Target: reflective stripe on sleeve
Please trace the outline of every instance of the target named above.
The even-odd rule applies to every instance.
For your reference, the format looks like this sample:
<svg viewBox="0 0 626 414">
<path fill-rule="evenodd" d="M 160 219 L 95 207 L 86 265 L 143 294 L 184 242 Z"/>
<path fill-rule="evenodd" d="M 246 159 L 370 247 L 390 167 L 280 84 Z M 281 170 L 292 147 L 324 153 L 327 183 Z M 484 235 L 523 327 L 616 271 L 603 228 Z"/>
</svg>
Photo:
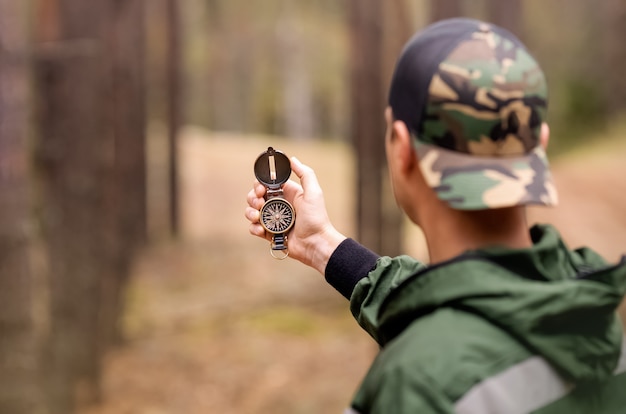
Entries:
<svg viewBox="0 0 626 414">
<path fill-rule="evenodd" d="M 468 391 L 455 405 L 456 414 L 499 414 L 503 413 L 512 414 L 523 414 L 532 412 L 565 396 L 573 389 L 574 385 L 563 380 L 547 361 L 540 357 L 532 357 L 500 373 L 477 384 Z M 623 339 L 621 355 L 614 373 L 616 375 L 626 372 L 626 338 Z"/>
<path fill-rule="evenodd" d="M 498 374 L 479 383 L 470 389 L 455 405 L 456 414 L 472 414 L 476 413 L 487 414 L 522 414 L 531 412 L 562 397 L 572 390 L 573 386 L 562 379 L 546 360 L 540 357 L 532 357 Z"/>
</svg>

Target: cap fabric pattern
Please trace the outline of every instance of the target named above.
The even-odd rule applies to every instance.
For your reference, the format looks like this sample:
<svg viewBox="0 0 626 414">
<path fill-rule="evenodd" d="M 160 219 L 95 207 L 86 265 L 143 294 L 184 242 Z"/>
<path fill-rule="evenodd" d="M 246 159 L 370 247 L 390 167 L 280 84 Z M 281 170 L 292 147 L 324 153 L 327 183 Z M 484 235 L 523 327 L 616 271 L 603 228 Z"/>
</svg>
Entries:
<svg viewBox="0 0 626 414">
<path fill-rule="evenodd" d="M 553 205 L 557 204 L 557 194 L 551 178 L 546 155 L 539 141 L 541 125 L 545 118 L 547 107 L 547 84 L 540 67 L 517 38 L 507 31 L 496 26 L 471 19 L 450 19 L 430 26 L 418 34 L 407 44 L 397 65 L 392 82 L 389 101 L 396 119 L 404 121 L 413 136 L 424 177 L 440 198 L 453 208 L 467 210 L 498 208 L 530 204 Z"/>
</svg>

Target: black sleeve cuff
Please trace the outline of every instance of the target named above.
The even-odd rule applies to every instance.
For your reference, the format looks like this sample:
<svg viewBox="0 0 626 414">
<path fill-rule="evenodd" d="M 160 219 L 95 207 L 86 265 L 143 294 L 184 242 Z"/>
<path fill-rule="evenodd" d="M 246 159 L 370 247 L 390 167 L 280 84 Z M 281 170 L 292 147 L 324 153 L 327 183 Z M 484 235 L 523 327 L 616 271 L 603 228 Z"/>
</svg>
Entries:
<svg viewBox="0 0 626 414">
<path fill-rule="evenodd" d="M 325 276 L 327 282 L 340 292 L 345 298 L 350 299 L 352 293 L 355 286 L 362 278 L 366 277 L 375 266 L 379 256 L 365 247 L 356 242 L 355 240 L 348 238 L 341 243 L 335 250 L 331 256 L 326 267 Z"/>
</svg>

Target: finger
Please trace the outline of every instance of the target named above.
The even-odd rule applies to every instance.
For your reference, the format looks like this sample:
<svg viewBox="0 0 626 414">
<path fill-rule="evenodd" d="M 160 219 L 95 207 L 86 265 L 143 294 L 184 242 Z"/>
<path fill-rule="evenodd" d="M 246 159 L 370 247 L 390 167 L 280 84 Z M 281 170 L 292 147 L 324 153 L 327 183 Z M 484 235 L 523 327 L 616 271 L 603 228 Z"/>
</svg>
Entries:
<svg viewBox="0 0 626 414">
<path fill-rule="evenodd" d="M 255 180 L 253 188 L 257 197 L 260 198 L 264 198 L 267 190 L 265 186 L 264 186 L 257 180 Z"/>
<path fill-rule="evenodd" d="M 293 201 L 297 195 L 302 193 L 303 191 L 302 186 L 295 182 L 295 181 L 290 180 L 285 183 L 283 187 L 283 191 L 284 195 L 288 200 Z"/>
<path fill-rule="evenodd" d="M 258 197 L 256 189 L 252 188 L 247 195 L 247 202 L 249 206 L 257 210 L 261 208 L 265 201 L 262 197 Z"/>
<path fill-rule="evenodd" d="M 246 198 L 247 202 L 247 203 L 250 207 L 254 207 L 254 201 L 257 197 L 254 189 L 253 189 L 249 191 Z"/>
<path fill-rule="evenodd" d="M 247 207 L 245 211 L 245 218 L 253 224 L 258 224 L 260 221 L 260 214 L 259 210 L 249 206 L 250 207 Z"/>
<path fill-rule="evenodd" d="M 317 197 L 322 191 L 318 181 L 315 173 L 313 169 L 307 166 L 302 163 L 295 157 L 291 157 L 291 165 L 293 170 L 300 180 L 305 196 Z"/>
<path fill-rule="evenodd" d="M 259 224 L 251 224 L 249 227 L 249 231 L 251 235 L 266 239 L 267 239 L 267 236 L 264 228 Z"/>
</svg>

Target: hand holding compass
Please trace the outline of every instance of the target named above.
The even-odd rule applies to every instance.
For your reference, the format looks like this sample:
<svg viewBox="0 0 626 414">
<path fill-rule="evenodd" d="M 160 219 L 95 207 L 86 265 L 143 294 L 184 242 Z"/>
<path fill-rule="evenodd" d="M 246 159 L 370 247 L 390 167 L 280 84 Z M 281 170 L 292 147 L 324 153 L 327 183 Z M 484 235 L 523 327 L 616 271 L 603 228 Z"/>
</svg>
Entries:
<svg viewBox="0 0 626 414">
<path fill-rule="evenodd" d="M 245 215 L 250 222 L 250 233 L 255 236 L 267 240 L 269 234 L 272 240 L 272 247 L 270 252 L 274 258 L 281 259 L 287 257 L 287 248 L 286 231 L 290 234 L 289 247 L 289 256 L 315 269 L 324 275 L 327 263 L 334 250 L 347 238 L 331 224 L 328 216 L 322 191 L 314 170 L 294 158 L 290 160 L 281 152 L 269 148 L 266 152 L 260 155 L 255 164 L 255 174 L 258 181 L 248 193 Z M 277 228 L 284 233 L 275 233 L 267 227 L 272 227 L 262 215 L 261 211 L 266 204 L 273 205 L 276 194 L 287 199 L 285 214 L 280 216 L 284 222 Z M 298 178 L 299 182 L 289 180 L 291 167 Z M 298 209 L 298 223 L 294 226 L 295 220 L 294 208 Z M 270 160 L 270 155 L 274 155 L 274 161 Z M 287 219 L 291 211 L 292 220 Z"/>
<path fill-rule="evenodd" d="M 265 203 L 260 210 L 260 222 L 266 232 L 272 235 L 270 254 L 277 259 L 284 259 L 289 255 L 287 243 L 287 234 L 295 222 L 295 211 L 293 207 L 283 196 L 282 187 L 289 178 L 291 173 L 290 159 L 283 153 L 270 147 L 258 157 L 254 165 L 254 172 L 258 181 L 266 187 Z"/>
</svg>

